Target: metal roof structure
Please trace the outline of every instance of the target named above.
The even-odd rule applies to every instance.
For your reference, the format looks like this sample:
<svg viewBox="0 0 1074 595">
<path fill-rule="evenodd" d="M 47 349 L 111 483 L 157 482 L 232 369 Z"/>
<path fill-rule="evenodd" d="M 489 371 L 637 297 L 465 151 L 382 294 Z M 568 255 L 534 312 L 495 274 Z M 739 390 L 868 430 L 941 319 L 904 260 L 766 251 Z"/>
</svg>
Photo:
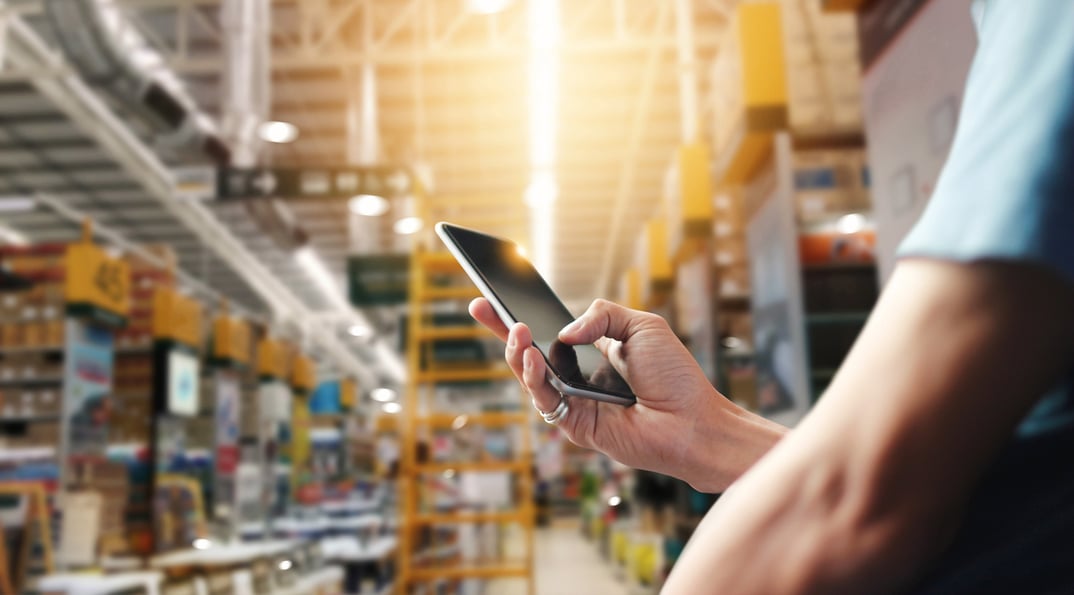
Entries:
<svg viewBox="0 0 1074 595">
<path fill-rule="evenodd" d="M 421 166 L 433 173 L 428 202 L 435 215 L 529 242 L 530 221 L 523 197 L 529 177 L 526 1 L 516 0 L 494 15 L 476 14 L 461 0 L 266 0 L 272 11 L 267 43 L 271 80 L 268 117 L 296 124 L 300 133 L 295 143 L 261 147 L 259 163 L 303 168 L 348 163 L 355 142 L 346 122 L 361 91 L 361 68 L 374 68 L 380 160 Z M 339 309 L 292 255 L 252 219 L 243 204 L 193 201 L 177 196 L 169 170 L 178 164 L 125 108 L 79 76 L 63 58 L 41 0 L 0 0 L 0 143 L 0 195 L 48 194 L 136 243 L 173 245 L 182 271 L 253 313 L 298 320 L 340 364 L 379 369 L 390 341 L 374 345 L 348 343 L 339 325 Z M 675 3 L 644 0 L 561 0 L 559 59 L 554 265 L 554 287 L 575 308 L 615 290 L 612 281 L 632 261 L 642 222 L 658 214 L 667 168 L 682 138 L 679 42 L 683 23 L 676 19 Z M 110 0 L 183 83 L 198 107 L 209 115 L 224 118 L 228 30 L 220 17 L 225 0 Z M 374 223 L 349 213 L 345 200 L 284 201 L 333 276 L 341 282 L 358 234 L 378 232 L 382 251 L 407 247 L 390 233 L 390 215 Z M 735 0 L 679 0 L 689 7 L 694 69 L 705 96 L 703 64 L 711 62 Z M 78 225 L 42 204 L 28 212 L 0 212 L 0 220 L 32 241 L 67 241 L 78 237 Z"/>
</svg>

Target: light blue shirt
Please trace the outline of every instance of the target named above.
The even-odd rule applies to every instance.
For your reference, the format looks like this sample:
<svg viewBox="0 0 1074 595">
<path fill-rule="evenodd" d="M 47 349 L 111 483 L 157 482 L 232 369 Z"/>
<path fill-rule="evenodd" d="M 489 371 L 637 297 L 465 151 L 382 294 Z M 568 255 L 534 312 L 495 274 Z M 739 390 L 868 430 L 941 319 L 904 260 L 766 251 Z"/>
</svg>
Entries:
<svg viewBox="0 0 1074 595">
<path fill-rule="evenodd" d="M 1047 267 L 1074 284 L 1074 0 L 978 0 L 973 4 L 980 42 L 968 80 L 958 128 L 949 156 L 925 213 L 897 251 L 900 256 L 920 256 L 968 262 L 986 260 L 1026 262 Z M 1020 437 L 1056 431 L 1074 431 L 1074 400 L 1069 381 L 1045 395 L 1019 428 Z"/>
</svg>

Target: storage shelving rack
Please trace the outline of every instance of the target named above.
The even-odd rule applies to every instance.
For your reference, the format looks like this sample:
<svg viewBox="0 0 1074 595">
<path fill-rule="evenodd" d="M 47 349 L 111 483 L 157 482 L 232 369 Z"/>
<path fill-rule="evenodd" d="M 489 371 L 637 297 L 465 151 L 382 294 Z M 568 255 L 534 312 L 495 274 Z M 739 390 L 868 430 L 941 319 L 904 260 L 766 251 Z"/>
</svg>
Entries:
<svg viewBox="0 0 1074 595">
<path fill-rule="evenodd" d="M 401 454 L 399 482 L 401 517 L 396 588 L 398 593 L 415 592 L 417 586 L 435 581 L 512 578 L 527 580 L 528 593 L 534 593 L 533 564 L 535 512 L 531 467 L 532 417 L 520 390 L 520 408 L 513 410 L 467 414 L 467 423 L 488 428 L 519 427 L 521 446 L 510 460 L 489 460 L 483 456 L 480 460 L 460 462 L 431 462 L 418 455 L 420 434 L 438 428 L 451 428 L 457 417 L 455 413 L 427 411 L 423 402 L 438 384 L 514 380 L 507 366 L 479 364 L 438 365 L 431 356 L 434 341 L 477 339 L 491 336 L 488 331 L 476 326 L 433 326 L 431 310 L 435 304 L 466 301 L 479 295 L 450 254 L 431 252 L 418 248 L 412 257 L 409 287 L 409 324 L 407 330 L 407 358 L 409 373 L 404 398 L 401 428 Z M 522 528 L 526 551 L 522 559 L 499 559 L 485 563 L 466 562 L 459 559 L 431 565 L 420 561 L 428 552 L 416 551 L 418 531 L 439 526 L 487 523 L 503 526 L 513 524 Z M 510 472 L 516 475 L 514 506 L 509 510 L 424 512 L 418 508 L 423 477 L 448 471 L 459 472 Z M 441 284 L 445 278 L 456 278 L 460 283 Z"/>
</svg>

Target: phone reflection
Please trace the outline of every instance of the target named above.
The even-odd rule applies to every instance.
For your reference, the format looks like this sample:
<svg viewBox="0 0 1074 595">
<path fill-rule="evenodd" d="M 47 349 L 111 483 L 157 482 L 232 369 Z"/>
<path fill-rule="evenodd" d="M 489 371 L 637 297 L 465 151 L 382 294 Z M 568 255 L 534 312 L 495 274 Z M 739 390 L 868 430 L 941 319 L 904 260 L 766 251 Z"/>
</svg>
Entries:
<svg viewBox="0 0 1074 595">
<path fill-rule="evenodd" d="M 554 373 L 567 383 L 582 387 L 589 386 L 608 392 L 624 394 L 631 394 L 631 390 L 628 384 L 607 360 L 602 358 L 599 365 L 595 366 L 591 374 L 588 378 L 582 372 L 575 347 L 557 339 L 552 342 L 548 350 L 549 362 Z"/>
</svg>

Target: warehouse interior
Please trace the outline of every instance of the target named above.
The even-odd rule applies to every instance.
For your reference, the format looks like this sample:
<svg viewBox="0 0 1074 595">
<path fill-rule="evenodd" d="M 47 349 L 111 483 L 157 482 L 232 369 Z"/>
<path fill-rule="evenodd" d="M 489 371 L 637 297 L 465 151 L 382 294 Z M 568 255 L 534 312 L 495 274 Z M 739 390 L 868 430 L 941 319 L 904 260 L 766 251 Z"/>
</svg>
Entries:
<svg viewBox="0 0 1074 595">
<path fill-rule="evenodd" d="M 466 305 L 480 294 L 432 231 L 442 220 L 515 241 L 575 316 L 600 297 L 663 316 L 717 389 L 740 406 L 792 427 L 821 396 L 863 326 L 894 266 L 895 248 L 924 208 L 955 133 L 962 90 L 977 41 L 965 0 L 0 0 L 0 515 L 5 530 L 0 594 L 508 594 L 657 593 L 704 514 L 718 498 L 674 478 L 631 468 L 571 443 L 555 425 L 544 424 L 503 359 L 503 341 L 472 321 Z"/>
</svg>

